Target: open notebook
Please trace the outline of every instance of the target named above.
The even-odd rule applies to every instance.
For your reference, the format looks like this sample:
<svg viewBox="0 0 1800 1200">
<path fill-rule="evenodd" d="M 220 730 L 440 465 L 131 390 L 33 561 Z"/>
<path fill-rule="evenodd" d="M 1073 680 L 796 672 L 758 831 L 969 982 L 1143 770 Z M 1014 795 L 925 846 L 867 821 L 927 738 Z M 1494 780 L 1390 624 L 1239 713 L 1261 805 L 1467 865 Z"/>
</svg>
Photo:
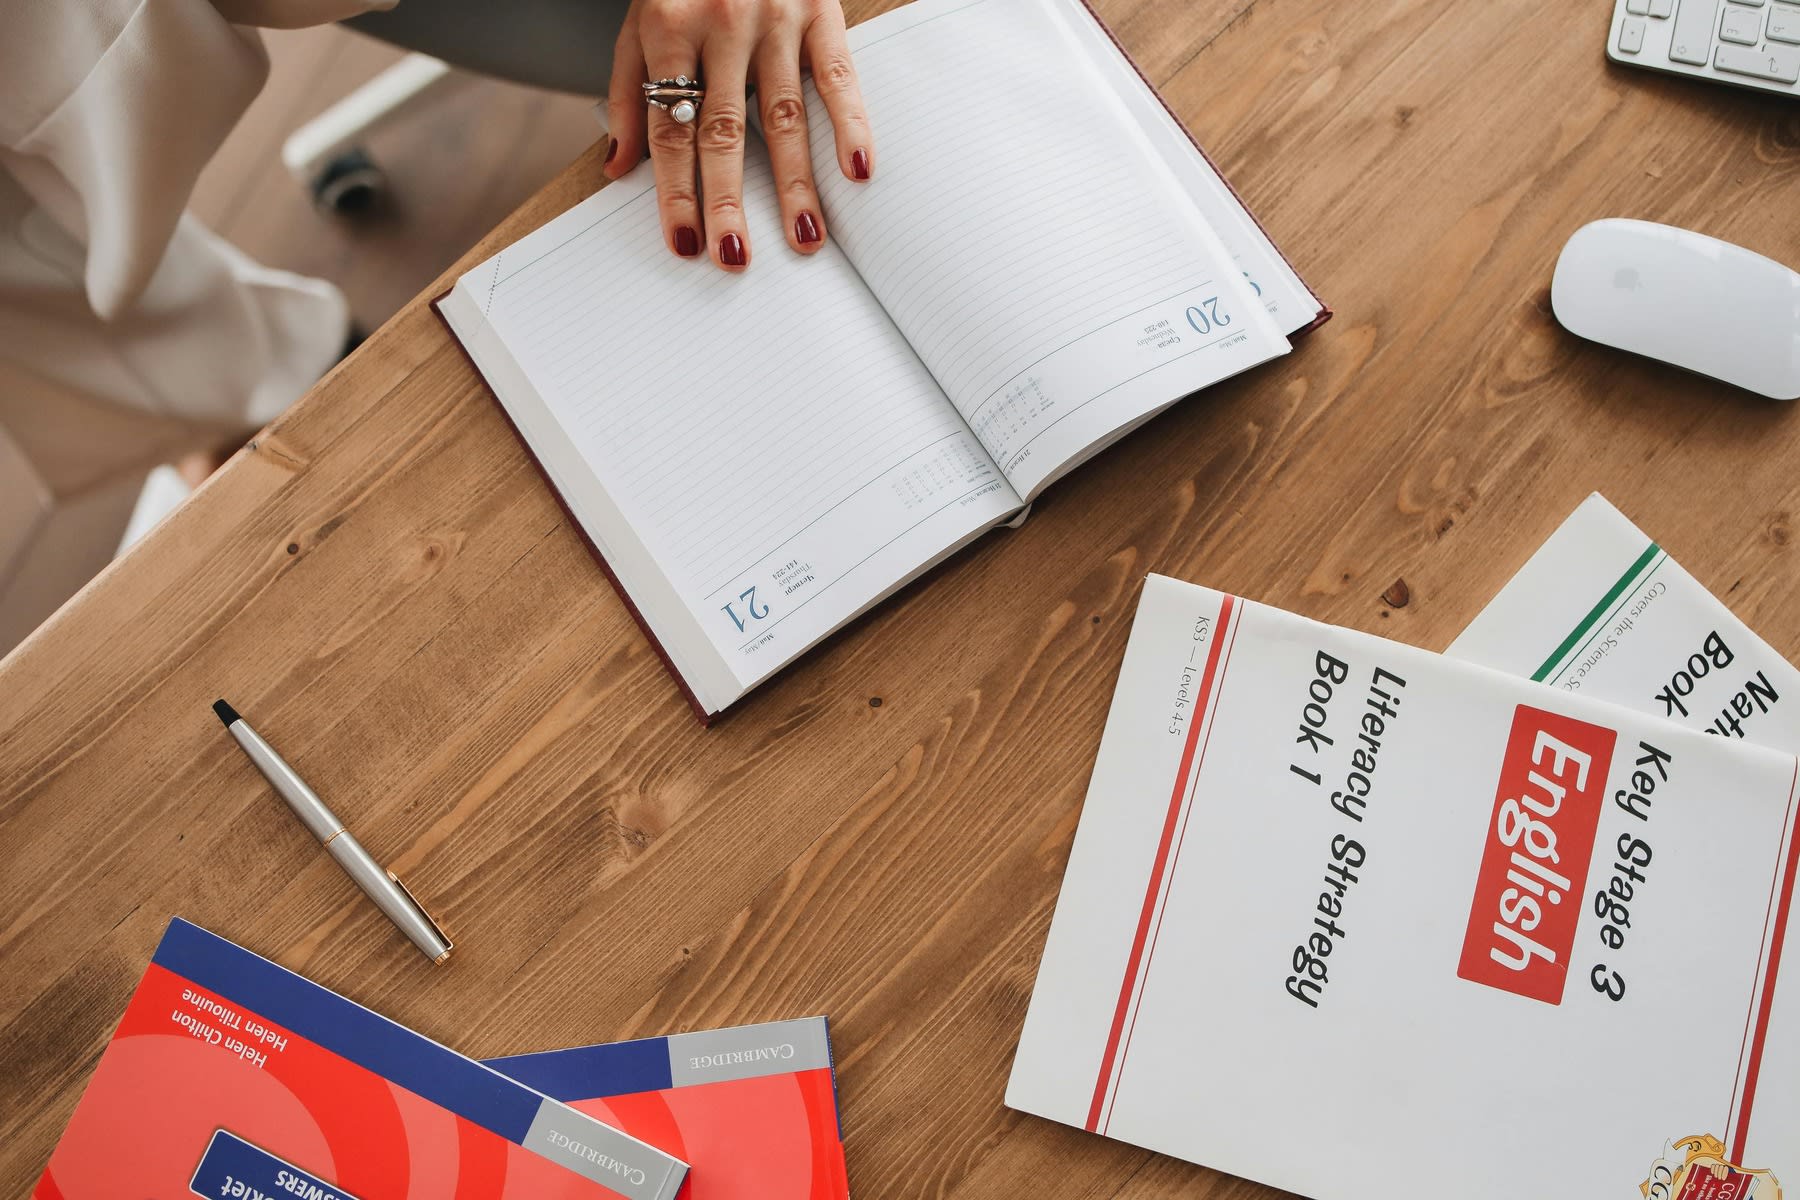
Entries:
<svg viewBox="0 0 1800 1200">
<path fill-rule="evenodd" d="M 832 169 L 831 127 L 817 95 L 807 97 L 828 242 L 804 258 L 785 246 L 765 153 L 753 138 L 745 168 L 752 265 L 738 276 L 665 250 L 648 163 L 465 274 L 437 304 L 703 717 L 715 714 L 823 638 L 980 534 L 1015 517 L 1056 478 L 1179 398 L 1289 350 L 1288 337 L 1329 316 L 1080 0 L 922 0 L 852 28 L 849 36 L 880 150 L 875 180 L 853 184 Z"/>
</svg>

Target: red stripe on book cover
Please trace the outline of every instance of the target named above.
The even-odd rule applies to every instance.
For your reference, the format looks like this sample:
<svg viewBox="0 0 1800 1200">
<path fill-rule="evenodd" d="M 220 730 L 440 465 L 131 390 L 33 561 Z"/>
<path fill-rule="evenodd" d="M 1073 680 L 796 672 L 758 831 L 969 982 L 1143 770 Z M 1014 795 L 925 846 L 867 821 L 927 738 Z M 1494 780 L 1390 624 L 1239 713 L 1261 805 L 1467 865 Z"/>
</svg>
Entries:
<svg viewBox="0 0 1800 1200">
<path fill-rule="evenodd" d="M 1134 1035 L 1137 1016 L 1141 1012 L 1141 998 L 1152 969 L 1161 929 L 1167 908 L 1167 897 L 1157 916 L 1145 957 L 1139 994 L 1140 1004 L 1131 1017 L 1117 1060 L 1116 1075 L 1122 1078 Z M 1219 669 L 1217 690 L 1221 690 L 1241 624 L 1240 620 L 1229 631 Z M 1178 868 L 1180 855 L 1191 824 L 1191 820 L 1181 823 L 1181 832 L 1175 844 L 1168 871 L 1171 881 Z M 1209 721 L 1205 734 L 1201 741 L 1195 764 L 1195 772 L 1201 771 L 1207 753 L 1214 724 Z M 1110 1124 L 1110 1113 L 1099 1131 L 1103 1136 L 1107 1134 Z"/>
<path fill-rule="evenodd" d="M 1085 1127 L 1096 1133 L 1129 1010 L 1130 1000 L 1145 950 L 1184 795 L 1194 762 L 1204 719 L 1237 598 L 1224 596 L 1194 706 L 1194 713 L 1178 769 L 1128 961 Z"/>
<path fill-rule="evenodd" d="M 1800 822 L 1794 819 L 1795 788 L 1800 785 L 1800 760 L 1797 760 L 1788 803 L 1789 835 L 1783 879 L 1780 883 L 1780 895 L 1774 906 L 1774 930 L 1769 952 L 1769 961 L 1751 1039 L 1737 1126 L 1732 1138 L 1731 1159 L 1741 1162 L 1744 1157 L 1763 1050 L 1767 1032 L 1789 914 L 1794 895 L 1796 870 L 1800 870 Z"/>
</svg>

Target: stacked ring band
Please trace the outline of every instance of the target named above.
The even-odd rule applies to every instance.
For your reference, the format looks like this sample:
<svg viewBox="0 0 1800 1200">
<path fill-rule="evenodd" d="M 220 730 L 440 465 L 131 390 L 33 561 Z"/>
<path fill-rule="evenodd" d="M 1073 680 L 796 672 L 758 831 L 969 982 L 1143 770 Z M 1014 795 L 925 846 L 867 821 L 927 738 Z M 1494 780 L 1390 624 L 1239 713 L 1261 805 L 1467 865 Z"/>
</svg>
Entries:
<svg viewBox="0 0 1800 1200">
<path fill-rule="evenodd" d="M 645 100 L 650 104 L 668 111 L 674 121 L 686 125 L 696 119 L 704 94 L 699 80 L 680 75 L 642 84 Z"/>
</svg>

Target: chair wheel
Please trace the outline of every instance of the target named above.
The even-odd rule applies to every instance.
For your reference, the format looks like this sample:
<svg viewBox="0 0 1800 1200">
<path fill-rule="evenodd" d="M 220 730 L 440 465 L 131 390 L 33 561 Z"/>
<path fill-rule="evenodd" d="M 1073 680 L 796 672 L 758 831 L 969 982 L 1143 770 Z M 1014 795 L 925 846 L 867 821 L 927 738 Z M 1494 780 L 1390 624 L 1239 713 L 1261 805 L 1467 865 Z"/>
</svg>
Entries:
<svg viewBox="0 0 1800 1200">
<path fill-rule="evenodd" d="M 315 205 L 323 211 L 349 217 L 364 215 L 374 207 L 386 189 L 387 182 L 384 174 L 360 147 L 352 147 L 331 158 L 314 177 L 311 190 Z"/>
</svg>

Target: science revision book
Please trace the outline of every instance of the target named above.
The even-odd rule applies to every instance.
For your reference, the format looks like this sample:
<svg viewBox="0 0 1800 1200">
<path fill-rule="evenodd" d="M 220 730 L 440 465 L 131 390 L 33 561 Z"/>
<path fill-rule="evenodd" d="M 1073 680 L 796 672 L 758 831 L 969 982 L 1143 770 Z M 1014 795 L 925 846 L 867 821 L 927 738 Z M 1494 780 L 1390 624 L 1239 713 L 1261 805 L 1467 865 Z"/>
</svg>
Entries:
<svg viewBox="0 0 1800 1200">
<path fill-rule="evenodd" d="M 1538 550 L 1448 649 L 1446 654 L 1631 707 L 1730 738 L 1741 738 L 1800 754 L 1800 671 L 1752 630 L 1643 531 L 1598 493 L 1590 495 Z"/>
</svg>

